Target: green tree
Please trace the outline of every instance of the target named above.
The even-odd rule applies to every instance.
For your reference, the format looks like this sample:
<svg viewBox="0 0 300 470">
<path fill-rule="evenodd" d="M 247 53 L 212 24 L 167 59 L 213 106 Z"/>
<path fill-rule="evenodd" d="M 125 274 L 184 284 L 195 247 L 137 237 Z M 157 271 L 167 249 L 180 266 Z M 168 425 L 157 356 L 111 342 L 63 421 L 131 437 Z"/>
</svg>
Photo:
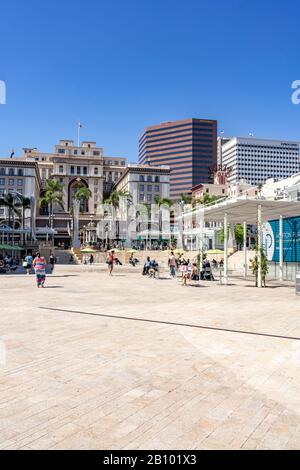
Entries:
<svg viewBox="0 0 300 470">
<path fill-rule="evenodd" d="M 109 204 L 110 205 L 115 209 L 119 209 L 121 199 L 124 198 L 130 201 L 132 200 L 132 196 L 131 195 L 128 191 L 122 190 L 116 191 L 116 190 L 111 193 L 109 198 L 105 200 L 105 204 Z"/>
<path fill-rule="evenodd" d="M 23 232 L 25 229 L 25 217 L 26 211 L 31 209 L 31 199 L 21 195 L 19 196 L 21 211 L 22 222 L 22 226 Z M 23 244 L 25 244 L 25 234 L 23 234 Z"/>
<path fill-rule="evenodd" d="M 159 210 L 159 238 L 161 241 L 162 237 L 162 209 L 164 208 L 168 208 L 170 209 L 173 205 L 173 201 L 167 198 L 162 198 L 158 196 L 157 195 L 154 199 L 155 204 L 158 206 Z"/>
<path fill-rule="evenodd" d="M 192 196 L 188 195 L 182 193 L 180 196 L 180 198 L 179 202 L 183 204 L 184 205 L 188 205 L 192 204 L 193 199 Z"/>
<path fill-rule="evenodd" d="M 197 204 L 203 205 L 207 205 L 217 201 L 221 199 L 223 199 L 223 197 L 219 196 L 212 196 L 207 193 L 204 193 L 203 197 L 195 200 L 195 205 L 199 205 Z"/>
<path fill-rule="evenodd" d="M 260 251 L 261 257 L 261 269 L 262 281 L 265 288 L 266 286 L 266 277 L 269 271 L 267 260 L 264 250 L 261 247 Z M 251 266 L 253 274 L 255 275 L 256 285 L 257 288 L 258 286 L 258 253 L 259 255 L 258 249 L 254 258 L 252 261 L 252 266 Z"/>
<path fill-rule="evenodd" d="M 244 228 L 242 224 L 236 224 L 234 227 L 234 237 L 237 245 L 239 245 L 243 244 L 244 238 Z M 222 228 L 218 233 L 219 239 L 222 242 L 220 243 L 224 243 L 224 231 Z M 230 233 L 230 227 L 228 227 L 228 237 Z"/>
<path fill-rule="evenodd" d="M 21 203 L 19 197 L 16 196 L 18 195 L 8 193 L 0 197 L 0 207 L 3 207 L 7 209 L 8 213 L 8 226 L 14 230 L 15 226 L 15 216 L 19 217 L 20 219 L 22 214 L 21 209 Z M 10 234 L 8 234 L 8 241 L 10 241 Z M 14 237 L 12 234 L 12 241 Z"/>
<path fill-rule="evenodd" d="M 117 191 L 116 190 L 111 193 L 109 198 L 105 200 L 105 204 L 111 205 L 112 211 L 112 219 L 114 223 L 117 222 L 116 226 L 117 238 L 119 241 L 119 221 L 116 221 L 116 214 L 120 207 L 120 203 L 122 199 L 124 199 L 128 201 L 132 201 L 132 196 L 129 192 L 125 190 L 121 190 Z"/>
<path fill-rule="evenodd" d="M 46 186 L 43 192 L 43 194 L 39 200 L 39 206 L 48 206 L 49 222 L 49 226 L 53 229 L 53 225 L 54 207 L 57 205 L 64 210 L 63 199 L 63 186 L 58 180 L 54 179 L 50 179 L 46 181 Z"/>
<path fill-rule="evenodd" d="M 81 186 L 82 187 L 78 187 L 78 188 L 74 195 L 74 199 L 80 202 L 80 210 L 81 212 L 85 212 L 85 208 L 86 204 L 92 196 L 92 194 L 91 190 L 85 187 Z"/>
</svg>

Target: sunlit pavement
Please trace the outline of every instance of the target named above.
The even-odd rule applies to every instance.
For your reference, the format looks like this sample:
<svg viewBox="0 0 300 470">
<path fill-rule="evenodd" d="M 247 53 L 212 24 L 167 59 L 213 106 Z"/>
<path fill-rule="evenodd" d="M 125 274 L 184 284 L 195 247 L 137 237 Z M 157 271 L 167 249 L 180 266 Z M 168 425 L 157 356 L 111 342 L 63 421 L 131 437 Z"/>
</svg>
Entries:
<svg viewBox="0 0 300 470">
<path fill-rule="evenodd" d="M 169 279 L 155 280 L 142 277 L 137 269 L 117 269 L 113 278 L 97 267 L 58 266 L 53 277 L 48 277 L 46 290 L 36 289 L 34 276 L 0 276 L 1 313 L 0 318 L 0 449 L 185 449 L 300 449 L 300 300 L 291 286 L 254 289 L 253 281 L 233 280 L 227 288 L 216 282 L 184 287 L 178 281 Z"/>
</svg>

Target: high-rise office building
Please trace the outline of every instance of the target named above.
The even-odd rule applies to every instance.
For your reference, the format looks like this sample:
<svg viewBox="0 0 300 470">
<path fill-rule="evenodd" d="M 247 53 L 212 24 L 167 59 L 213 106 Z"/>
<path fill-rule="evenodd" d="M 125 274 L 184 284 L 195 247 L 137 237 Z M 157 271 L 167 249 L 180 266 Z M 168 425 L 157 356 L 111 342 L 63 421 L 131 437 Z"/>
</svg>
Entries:
<svg viewBox="0 0 300 470">
<path fill-rule="evenodd" d="M 171 170 L 170 183 L 170 194 L 171 198 L 175 199 L 182 193 L 186 194 L 191 193 L 192 188 L 201 183 L 207 183 L 211 182 L 211 175 L 210 168 L 217 163 L 217 121 L 213 120 L 199 119 L 187 119 L 187 120 L 163 123 L 155 126 L 147 127 L 139 141 L 139 163 L 151 165 L 155 166 L 160 165 L 165 165 L 169 166 Z"/>
<path fill-rule="evenodd" d="M 227 182 L 234 184 L 244 179 L 248 183 L 253 185 L 264 184 L 268 178 L 272 178 L 276 181 L 286 178 L 300 171 L 300 146 L 299 142 L 292 142 L 276 140 L 260 139 L 250 137 L 246 138 L 239 137 L 235 137 L 226 142 L 222 146 L 222 164 L 231 169 Z"/>
</svg>

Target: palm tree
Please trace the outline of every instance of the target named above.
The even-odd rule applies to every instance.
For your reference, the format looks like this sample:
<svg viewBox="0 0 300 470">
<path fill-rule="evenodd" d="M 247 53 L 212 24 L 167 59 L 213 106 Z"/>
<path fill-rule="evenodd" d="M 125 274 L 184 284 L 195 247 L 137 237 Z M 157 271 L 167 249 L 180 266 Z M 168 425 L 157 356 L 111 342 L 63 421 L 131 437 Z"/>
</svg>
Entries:
<svg viewBox="0 0 300 470">
<path fill-rule="evenodd" d="M 80 201 L 80 210 L 81 212 L 85 212 L 84 207 L 85 209 L 85 203 L 92 197 L 92 193 L 89 188 L 83 187 L 79 187 L 74 196 L 74 199 L 78 201 Z"/>
<path fill-rule="evenodd" d="M 183 215 L 185 211 L 185 206 L 188 205 L 192 204 L 193 199 L 192 196 L 187 195 L 182 193 L 180 196 L 179 204 L 181 208 L 182 214 Z M 182 219 L 182 237 L 181 244 L 182 242 L 182 247 L 185 248 L 185 241 L 184 237 L 185 229 L 185 221 L 183 216 Z"/>
<path fill-rule="evenodd" d="M 23 196 L 21 195 L 19 195 L 20 205 L 22 213 L 22 226 L 23 232 L 25 229 L 25 216 L 26 210 L 32 209 L 31 208 L 31 199 Z M 25 233 L 23 233 L 23 246 L 25 243 Z"/>
<path fill-rule="evenodd" d="M 121 200 L 124 199 L 128 201 L 132 201 L 132 196 L 128 191 L 124 190 L 120 190 L 118 191 L 116 190 L 111 193 L 109 198 L 104 201 L 105 204 L 111 205 L 112 211 L 112 219 L 114 223 L 116 217 L 116 213 L 119 209 Z M 119 223 L 117 228 L 116 226 L 117 235 L 117 238 L 119 238 Z"/>
<path fill-rule="evenodd" d="M 52 229 L 53 227 L 53 223 L 54 209 L 55 205 L 60 206 L 64 211 L 63 198 L 63 192 L 62 194 L 63 186 L 59 181 L 55 179 L 50 179 L 46 181 L 46 187 L 43 192 L 43 196 L 39 200 L 39 207 L 46 205 L 48 206 L 49 220 L 49 224 Z"/>
<path fill-rule="evenodd" d="M 18 198 L 15 194 L 11 194 L 10 193 L 3 195 L 0 199 L 0 206 L 7 208 L 8 212 L 8 226 L 14 230 L 15 226 L 15 216 L 21 217 L 21 211 L 20 209 L 21 205 L 19 197 Z M 10 236 L 8 233 L 8 241 L 10 241 Z M 14 238 L 13 234 L 11 238 Z"/>
<path fill-rule="evenodd" d="M 180 202 L 184 205 L 189 205 L 191 204 L 193 199 L 192 196 L 187 195 L 182 193 L 180 196 L 180 201 L 178 202 Z"/>
<path fill-rule="evenodd" d="M 107 204 L 109 204 L 115 209 L 119 209 L 121 199 L 124 198 L 130 201 L 132 200 L 132 196 L 131 195 L 128 191 L 124 190 L 120 190 L 118 191 L 116 190 L 111 193 L 109 198 L 105 200 L 106 205 Z"/>
<path fill-rule="evenodd" d="M 155 204 L 158 206 L 159 210 L 159 238 L 161 241 L 162 237 L 162 228 L 163 230 L 162 223 L 162 208 L 169 208 L 169 209 L 173 206 L 173 202 L 170 199 L 166 198 L 161 198 L 160 196 L 156 196 L 154 199 Z"/>
</svg>

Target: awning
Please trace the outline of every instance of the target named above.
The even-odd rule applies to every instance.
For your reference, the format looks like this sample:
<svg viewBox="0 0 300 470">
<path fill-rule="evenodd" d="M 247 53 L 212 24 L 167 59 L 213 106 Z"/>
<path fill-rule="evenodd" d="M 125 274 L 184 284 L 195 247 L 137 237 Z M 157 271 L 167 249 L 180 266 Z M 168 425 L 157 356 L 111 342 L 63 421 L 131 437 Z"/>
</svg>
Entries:
<svg viewBox="0 0 300 470">
<path fill-rule="evenodd" d="M 278 220 L 281 216 L 284 218 L 295 217 L 300 216 L 300 201 L 278 200 L 248 199 L 228 199 L 212 205 L 199 208 L 199 211 L 203 213 L 204 219 L 206 221 L 211 221 L 220 222 L 224 220 L 224 215 L 227 214 L 228 223 L 241 223 L 246 222 L 249 224 L 257 224 L 257 219 L 258 207 L 261 206 L 262 217 L 262 221 L 265 222 L 273 220 Z"/>
</svg>

